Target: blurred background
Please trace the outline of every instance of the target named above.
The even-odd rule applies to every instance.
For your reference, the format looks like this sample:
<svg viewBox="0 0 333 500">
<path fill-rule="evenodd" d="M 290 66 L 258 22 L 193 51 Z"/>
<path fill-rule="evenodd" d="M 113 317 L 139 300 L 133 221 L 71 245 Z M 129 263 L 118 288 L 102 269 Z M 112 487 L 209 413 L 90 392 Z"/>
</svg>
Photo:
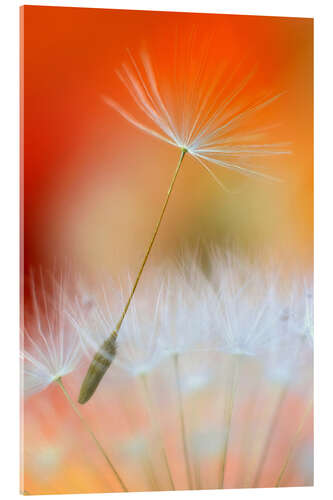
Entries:
<svg viewBox="0 0 333 500">
<path fill-rule="evenodd" d="M 203 35 L 214 32 L 213 57 L 237 62 L 246 55 L 248 67 L 256 66 L 258 92 L 285 93 L 268 111 L 275 114 L 265 122 L 280 125 L 267 136 L 270 142 L 287 141 L 292 154 L 274 159 L 274 174 L 283 179 L 283 183 L 273 184 L 260 180 L 244 178 L 217 167 L 213 170 L 228 186 L 240 188 L 238 194 L 223 192 L 196 163 L 187 157 L 151 257 L 155 261 L 201 239 L 223 245 L 233 244 L 258 254 L 273 253 L 290 265 L 312 266 L 313 240 L 312 39 L 312 20 L 247 16 L 234 16 L 47 7 L 23 7 L 22 14 L 23 147 L 22 156 L 23 171 L 24 271 L 40 265 L 45 266 L 68 259 L 83 273 L 109 272 L 117 273 L 123 269 L 136 270 L 148 242 L 178 158 L 178 150 L 145 134 L 128 123 L 102 100 L 102 95 L 118 96 L 122 85 L 115 73 L 127 56 L 126 50 L 139 51 L 143 42 L 152 52 L 152 60 L 164 65 L 170 60 L 176 29 L 186 35 L 194 24 Z M 130 104 L 131 98 L 123 92 L 121 103 L 125 110 Z M 251 86 L 249 100 L 257 90 Z M 214 73 L 215 65 L 208 69 Z"/>
<path fill-rule="evenodd" d="M 137 270 L 150 238 L 179 155 L 176 149 L 141 132 L 105 104 L 101 95 L 120 96 L 123 108 L 133 106 L 115 73 L 127 56 L 127 48 L 136 53 L 145 44 L 151 52 L 152 58 L 167 71 L 175 32 L 181 32 L 184 40 L 194 24 L 200 35 L 214 33 L 214 43 L 210 46 L 212 61 L 228 59 L 231 63 L 245 57 L 247 67 L 257 67 L 257 76 L 249 91 L 249 100 L 255 96 L 256 90 L 284 94 L 265 114 L 266 123 L 281 125 L 270 131 L 268 142 L 287 142 L 292 154 L 268 160 L 268 172 L 282 178 L 282 183 L 269 183 L 262 180 L 246 178 L 219 168 L 213 170 L 233 192 L 222 191 L 196 162 L 186 157 L 147 268 L 179 254 L 180 249 L 194 247 L 200 241 L 226 248 L 231 246 L 265 260 L 273 258 L 288 270 L 312 270 L 313 246 L 313 21 L 309 19 L 171 13 L 92 9 L 26 6 L 21 9 L 22 144 L 22 277 L 27 276 L 31 269 L 66 264 L 88 279 L 108 275 L 116 276 Z M 75 448 L 66 449 L 69 436 L 74 436 L 77 422 L 57 388 L 51 387 L 46 392 L 33 397 L 25 406 L 25 483 L 34 491 L 41 493 L 107 491 L 117 486 L 101 475 L 101 464 L 96 456 L 98 473 L 85 463 L 87 454 L 93 453 L 90 445 L 77 439 Z M 303 484 L 312 480 L 312 426 L 308 424 L 303 456 L 294 459 L 307 461 L 308 479 L 295 468 L 290 471 L 290 484 Z M 291 397 L 285 412 L 301 417 L 305 398 L 297 394 Z M 101 415 L 88 405 L 86 412 L 98 431 L 111 422 L 109 416 Z M 276 453 L 281 458 L 287 450 L 291 431 L 288 417 Z M 77 394 L 83 372 L 76 375 L 70 384 Z M 24 279 L 26 303 L 29 309 L 29 281 Z M 111 421 L 124 422 L 115 409 Z M 208 69 L 213 77 L 215 67 L 213 63 Z M 199 35 L 195 43 L 202 44 Z"/>
</svg>

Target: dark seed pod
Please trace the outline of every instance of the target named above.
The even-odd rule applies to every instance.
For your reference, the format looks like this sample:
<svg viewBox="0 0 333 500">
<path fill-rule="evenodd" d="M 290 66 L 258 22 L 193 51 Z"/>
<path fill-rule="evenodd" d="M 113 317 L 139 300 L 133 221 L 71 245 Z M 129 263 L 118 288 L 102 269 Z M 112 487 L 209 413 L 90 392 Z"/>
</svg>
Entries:
<svg viewBox="0 0 333 500">
<path fill-rule="evenodd" d="M 116 354 L 116 334 L 113 333 L 103 344 L 99 350 L 95 355 L 91 363 L 81 386 L 78 402 L 82 404 L 86 403 L 91 398 L 112 362 Z"/>
</svg>

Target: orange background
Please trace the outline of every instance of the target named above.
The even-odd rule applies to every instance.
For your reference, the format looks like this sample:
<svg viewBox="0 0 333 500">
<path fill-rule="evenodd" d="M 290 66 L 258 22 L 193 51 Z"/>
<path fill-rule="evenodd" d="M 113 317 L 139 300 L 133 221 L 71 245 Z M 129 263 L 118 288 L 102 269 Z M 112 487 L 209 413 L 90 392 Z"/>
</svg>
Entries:
<svg viewBox="0 0 333 500">
<path fill-rule="evenodd" d="M 24 162 L 24 270 L 68 258 L 84 272 L 109 271 L 113 273 L 125 268 L 136 269 L 150 235 L 178 157 L 175 149 L 137 130 L 103 102 L 100 95 L 118 96 L 121 86 L 114 72 L 127 57 L 126 48 L 139 52 L 143 40 L 155 53 L 159 65 L 167 62 L 172 50 L 173 34 L 177 28 L 185 37 L 194 24 L 203 35 L 216 31 L 212 53 L 231 59 L 243 56 L 258 67 L 257 86 L 274 92 L 286 91 L 275 106 L 277 120 L 282 125 L 270 139 L 289 142 L 292 155 L 279 158 L 274 174 L 283 177 L 283 183 L 275 187 L 260 180 L 244 181 L 235 175 L 236 185 L 241 182 L 242 192 L 239 196 L 221 192 L 199 166 L 186 161 L 152 256 L 153 260 L 173 253 L 186 244 L 200 238 L 221 243 L 232 242 L 261 254 L 264 248 L 293 265 L 297 262 L 311 266 L 313 230 L 312 55 L 312 19 L 303 19 L 173 13 L 27 6 L 22 9 L 22 83 Z M 226 182 L 234 176 L 216 167 L 215 172 Z M 124 94 L 121 103 L 125 108 L 131 99 Z"/>
</svg>

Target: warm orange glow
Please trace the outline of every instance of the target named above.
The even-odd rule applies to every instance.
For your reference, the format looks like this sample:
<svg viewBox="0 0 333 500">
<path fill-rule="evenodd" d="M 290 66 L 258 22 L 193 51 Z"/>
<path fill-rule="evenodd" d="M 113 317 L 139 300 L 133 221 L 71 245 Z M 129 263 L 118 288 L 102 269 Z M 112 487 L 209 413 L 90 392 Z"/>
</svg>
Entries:
<svg viewBox="0 0 333 500">
<path fill-rule="evenodd" d="M 245 72 L 256 66 L 256 77 L 243 97 L 250 100 L 257 92 L 286 93 L 261 115 L 266 124 L 281 124 L 269 132 L 269 142 L 288 142 L 292 155 L 277 157 L 269 162 L 269 170 L 284 181 L 276 184 L 240 176 L 217 167 L 213 170 L 233 192 L 223 192 L 190 157 L 186 157 L 173 196 L 151 257 L 150 264 L 158 263 L 200 240 L 216 243 L 223 247 L 232 244 L 244 251 L 268 259 L 273 256 L 287 268 L 312 269 L 313 242 L 313 21 L 309 19 L 171 13 L 116 10 L 25 6 L 21 9 L 22 21 L 23 134 L 24 210 L 24 274 L 32 268 L 70 261 L 72 267 L 89 278 L 109 273 L 115 277 L 137 270 L 157 217 L 178 158 L 176 149 L 145 134 L 128 123 L 102 100 L 102 94 L 121 99 L 122 107 L 134 108 L 115 73 L 127 56 L 127 48 L 136 53 L 144 44 L 158 63 L 160 74 L 166 79 L 171 71 L 175 39 L 188 41 L 194 26 L 197 34 L 191 48 L 194 57 L 208 47 L 207 80 L 213 79 L 217 65 L 223 60 L 235 65 L 243 59 Z M 38 493 L 109 491 L 119 488 L 90 444 L 76 436 L 77 421 L 56 387 L 49 387 L 47 397 L 44 392 L 27 402 L 25 414 L 26 488 Z M 123 436 L 130 432 L 131 423 L 127 423 L 114 394 L 106 406 L 108 413 L 100 417 L 92 403 L 83 408 L 100 434 L 106 434 L 108 424 L 116 422 Z M 45 458 L 62 462 L 54 476 L 45 477 L 37 457 L 51 442 L 54 455 Z M 303 396 L 292 394 L 283 411 L 293 413 L 296 422 L 304 407 Z M 286 452 L 290 427 L 284 419 L 284 440 L 272 455 L 272 461 L 279 461 Z M 232 486 L 242 463 L 235 452 L 227 481 Z M 61 432 L 63 440 L 73 433 L 75 444 L 56 448 Z M 139 489 L 149 489 L 132 462 L 132 483 L 138 474 Z M 303 484 L 295 467 L 287 478 L 293 484 Z M 77 392 L 84 371 L 71 379 L 70 387 Z M 262 486 L 269 484 L 276 471 L 268 467 Z M 312 429 L 308 423 L 303 435 L 311 436 Z M 39 450 L 30 461 L 29 449 Z M 58 428 L 54 412 L 65 427 Z M 120 455 L 119 461 L 123 466 L 127 459 Z M 137 414 L 135 418 L 144 420 L 146 416 Z M 212 42 L 206 42 L 212 33 Z"/>
</svg>

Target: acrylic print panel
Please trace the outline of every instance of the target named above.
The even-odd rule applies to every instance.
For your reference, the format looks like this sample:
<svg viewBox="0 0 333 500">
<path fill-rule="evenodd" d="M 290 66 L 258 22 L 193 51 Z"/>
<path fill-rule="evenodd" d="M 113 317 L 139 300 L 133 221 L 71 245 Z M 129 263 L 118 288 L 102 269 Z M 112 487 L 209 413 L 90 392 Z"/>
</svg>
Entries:
<svg viewBox="0 0 333 500">
<path fill-rule="evenodd" d="M 21 9 L 22 113 L 22 178 L 24 182 L 22 298 L 22 390 L 22 491 L 32 494 L 305 486 L 313 483 L 312 374 L 313 327 L 312 260 L 313 251 L 312 76 L 313 23 L 311 19 L 27 6 Z"/>
</svg>

